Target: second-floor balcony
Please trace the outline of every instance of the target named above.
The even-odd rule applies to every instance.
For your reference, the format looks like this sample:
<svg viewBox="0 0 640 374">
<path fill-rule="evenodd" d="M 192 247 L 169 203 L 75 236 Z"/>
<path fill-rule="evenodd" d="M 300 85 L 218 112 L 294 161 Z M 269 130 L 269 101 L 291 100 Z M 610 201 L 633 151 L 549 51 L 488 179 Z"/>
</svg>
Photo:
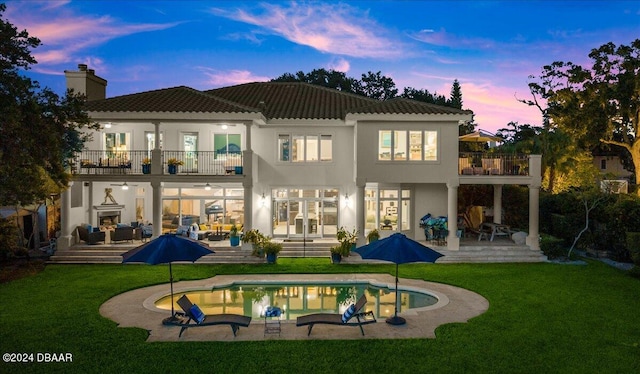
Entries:
<svg viewBox="0 0 640 374">
<path fill-rule="evenodd" d="M 79 153 L 73 162 L 72 169 L 73 174 L 150 174 L 152 169 L 152 163 L 159 163 L 164 174 L 170 174 L 169 160 L 174 159 L 183 163 L 175 168 L 177 174 L 188 175 L 192 174 L 199 175 L 236 175 L 243 174 L 243 156 L 241 152 L 223 153 L 215 151 L 160 151 L 160 160 L 154 160 L 151 151 L 95 151 L 87 150 Z"/>
<path fill-rule="evenodd" d="M 459 153 L 459 161 L 458 165 L 459 171 L 459 175 L 514 176 L 529 176 L 529 155 L 523 154 L 506 154 L 492 153 L 470 152 Z"/>
</svg>

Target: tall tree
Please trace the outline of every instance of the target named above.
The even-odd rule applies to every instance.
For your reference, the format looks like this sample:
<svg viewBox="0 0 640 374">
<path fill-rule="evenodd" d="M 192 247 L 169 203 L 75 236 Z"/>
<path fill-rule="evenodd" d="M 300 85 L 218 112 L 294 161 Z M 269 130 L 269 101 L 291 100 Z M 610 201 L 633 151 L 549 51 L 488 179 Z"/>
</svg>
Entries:
<svg viewBox="0 0 640 374">
<path fill-rule="evenodd" d="M 635 169 L 636 185 L 640 185 L 640 39 L 636 39 L 630 46 L 621 45 L 617 48 L 612 42 L 592 51 L 589 56 L 593 61 L 591 79 L 586 80 L 584 92 L 593 100 L 606 116 L 605 121 L 605 132 L 600 140 L 604 143 L 622 147 L 630 153 Z"/>
<path fill-rule="evenodd" d="M 374 73 L 370 71 L 366 74 L 362 74 L 361 83 L 361 88 L 364 95 L 368 97 L 380 100 L 386 100 L 391 99 L 397 96 L 398 92 L 393 79 L 382 75 L 380 71 Z"/>
<path fill-rule="evenodd" d="M 447 98 L 443 95 L 439 95 L 436 93 L 432 93 L 425 89 L 416 89 L 412 87 L 405 87 L 403 92 L 401 96 L 405 98 L 434 104 L 439 105 L 447 105 Z"/>
<path fill-rule="evenodd" d="M 455 79 L 452 85 L 452 87 L 449 101 L 448 106 L 459 109 L 462 109 L 462 92 L 461 87 L 457 79 Z"/>
<path fill-rule="evenodd" d="M 530 88 L 534 99 L 526 102 L 530 105 L 536 105 L 542 110 L 545 129 L 560 128 L 574 140 L 579 148 L 591 150 L 601 143 L 619 146 L 628 151 L 635 167 L 636 184 L 640 184 L 640 114 L 640 39 L 636 39 L 630 46 L 621 45 L 617 47 L 611 42 L 592 50 L 589 56 L 592 61 L 592 66 L 587 68 L 568 62 L 556 62 L 544 67 L 538 82 L 531 83 Z M 546 99 L 548 107 L 542 108 L 539 104 L 538 98 Z"/>
<path fill-rule="evenodd" d="M 336 89 L 341 91 L 361 94 L 360 89 L 361 84 L 353 78 L 347 77 L 345 73 L 336 70 L 320 68 L 321 69 L 315 69 L 308 73 L 305 73 L 299 70 L 296 74 L 286 73 L 276 78 L 272 79 L 273 82 L 303 82 L 330 88 Z"/>
<path fill-rule="evenodd" d="M 65 97 L 61 98 L 48 88 L 40 89 L 39 84 L 20 74 L 20 69 L 28 69 L 37 62 L 31 55 L 31 50 L 41 45 L 39 39 L 30 36 L 26 30 L 19 31 L 13 25 L 1 18 L 7 6 L 0 3 L 0 205 L 26 205 L 44 202 L 46 198 L 66 188 L 71 177 L 67 170 L 67 163 L 73 153 L 79 151 L 88 137 L 79 130 L 86 125 L 97 129 L 98 124 L 92 124 L 83 108 L 83 98 L 69 93 Z"/>
</svg>

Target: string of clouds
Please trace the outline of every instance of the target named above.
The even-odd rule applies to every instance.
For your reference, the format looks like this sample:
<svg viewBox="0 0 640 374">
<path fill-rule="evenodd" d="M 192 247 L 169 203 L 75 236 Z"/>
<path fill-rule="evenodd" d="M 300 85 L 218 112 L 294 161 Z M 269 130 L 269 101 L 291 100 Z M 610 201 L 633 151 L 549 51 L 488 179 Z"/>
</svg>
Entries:
<svg viewBox="0 0 640 374">
<path fill-rule="evenodd" d="M 536 125 L 541 123 L 540 112 L 517 101 L 529 97 L 529 76 L 539 74 L 543 66 L 559 60 L 588 65 L 588 51 L 605 43 L 628 44 L 640 35 L 640 4 L 632 1 L 449 1 L 273 1 L 269 2 L 239 1 L 27 1 L 9 0 L 3 18 L 41 39 L 43 45 L 32 52 L 38 63 L 25 74 L 60 93 L 64 92 L 63 70 L 74 70 L 78 63 L 86 63 L 109 82 L 108 97 L 182 85 L 204 90 L 222 86 L 268 80 L 286 73 L 324 68 L 341 71 L 356 79 L 371 70 L 392 77 L 400 91 L 405 87 L 424 89 L 448 96 L 454 79 L 461 82 L 464 108 L 473 110 L 479 127 L 493 132 L 511 121 Z"/>
</svg>

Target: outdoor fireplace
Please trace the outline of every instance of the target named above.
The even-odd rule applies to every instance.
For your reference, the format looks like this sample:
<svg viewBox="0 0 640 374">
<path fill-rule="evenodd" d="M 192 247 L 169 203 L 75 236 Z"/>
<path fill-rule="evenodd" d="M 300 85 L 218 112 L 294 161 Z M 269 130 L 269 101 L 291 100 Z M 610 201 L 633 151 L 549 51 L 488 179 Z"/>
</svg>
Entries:
<svg viewBox="0 0 640 374">
<path fill-rule="evenodd" d="M 97 217 L 98 225 L 101 226 L 108 226 L 115 225 L 121 222 L 121 212 L 119 211 L 100 211 L 97 213 Z"/>
<path fill-rule="evenodd" d="M 97 213 L 97 221 L 98 226 L 114 226 L 122 222 L 121 213 L 124 208 L 124 205 L 114 204 L 102 204 L 100 205 L 95 205 L 93 206 Z"/>
</svg>

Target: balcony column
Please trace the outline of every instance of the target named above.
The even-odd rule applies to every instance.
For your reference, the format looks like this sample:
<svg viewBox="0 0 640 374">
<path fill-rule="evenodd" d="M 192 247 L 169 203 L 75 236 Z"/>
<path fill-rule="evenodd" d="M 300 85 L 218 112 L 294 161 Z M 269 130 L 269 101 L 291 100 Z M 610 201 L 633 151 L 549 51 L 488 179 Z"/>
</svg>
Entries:
<svg viewBox="0 0 640 374">
<path fill-rule="evenodd" d="M 159 237 L 162 233 L 162 186 L 160 181 L 155 180 L 151 182 L 152 190 L 152 220 L 153 234 L 153 238 Z"/>
<path fill-rule="evenodd" d="M 529 234 L 526 239 L 526 243 L 530 248 L 532 250 L 540 250 L 539 239 L 539 196 L 540 186 L 534 185 L 529 185 Z"/>
<path fill-rule="evenodd" d="M 244 220 L 243 225 L 244 231 L 254 228 L 252 223 L 253 219 L 253 204 L 254 196 L 252 183 L 243 185 L 244 189 Z M 261 199 L 261 195 L 256 198 Z M 264 212 L 258 212 L 259 214 Z M 268 219 L 265 221 L 269 222 Z"/>
<path fill-rule="evenodd" d="M 447 250 L 460 250 L 460 239 L 457 235 L 458 228 L 457 226 L 457 222 L 458 212 L 457 214 L 458 201 L 457 203 L 458 193 L 459 181 L 456 179 L 451 181 L 447 183 L 448 193 L 447 210 L 448 220 L 448 224 L 447 222 L 449 232 L 447 240 Z"/>
<path fill-rule="evenodd" d="M 72 244 L 74 239 L 73 235 L 73 231 L 71 223 L 71 188 L 74 182 L 69 182 L 68 188 L 61 193 L 61 234 L 57 241 L 57 245 L 58 249 L 66 249 L 70 248 Z"/>
<path fill-rule="evenodd" d="M 498 224 L 502 223 L 501 217 L 502 211 L 502 195 L 503 185 L 494 185 L 493 188 L 494 195 L 493 198 L 493 222 Z"/>
<path fill-rule="evenodd" d="M 365 196 L 365 188 L 364 184 L 356 186 L 356 193 L 351 203 L 352 205 L 355 204 L 356 220 L 356 228 L 359 234 L 358 236 L 357 243 L 358 245 L 362 245 L 366 244 L 364 233 L 365 227 L 365 202 L 364 204 Z"/>
<path fill-rule="evenodd" d="M 152 161 L 151 168 L 151 174 L 163 174 L 162 156 L 162 152 L 160 146 L 160 122 L 155 121 L 157 122 L 153 122 L 154 126 L 154 135 L 155 137 L 154 148 L 151 152 Z"/>
<path fill-rule="evenodd" d="M 539 192 L 540 190 L 542 177 L 541 172 L 541 155 L 529 155 L 529 176 L 531 177 L 532 181 L 529 187 L 529 234 L 526 239 L 526 243 L 530 248 L 532 250 L 540 250 L 539 233 Z"/>
</svg>

